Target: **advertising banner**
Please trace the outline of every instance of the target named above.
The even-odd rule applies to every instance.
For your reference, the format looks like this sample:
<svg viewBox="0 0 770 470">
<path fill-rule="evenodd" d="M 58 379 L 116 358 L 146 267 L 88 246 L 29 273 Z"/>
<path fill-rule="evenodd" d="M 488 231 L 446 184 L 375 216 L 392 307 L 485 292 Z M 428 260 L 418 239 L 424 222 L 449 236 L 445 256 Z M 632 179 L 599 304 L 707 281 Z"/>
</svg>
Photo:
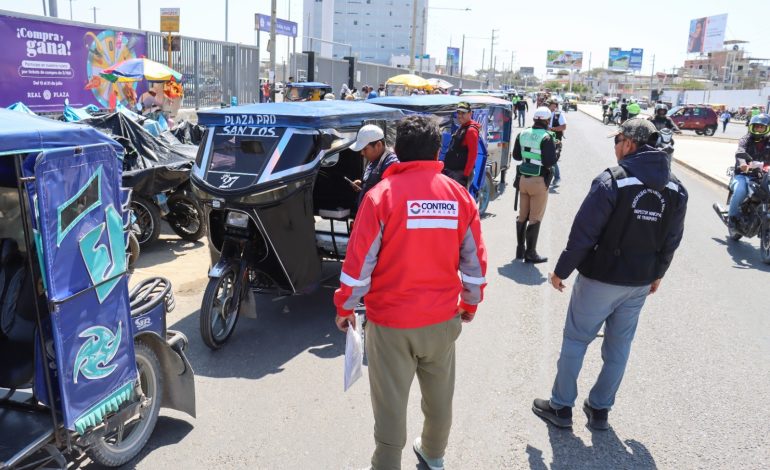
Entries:
<svg viewBox="0 0 770 470">
<path fill-rule="evenodd" d="M 519 74 L 522 76 L 534 76 L 534 67 L 520 67 L 519 70 Z"/>
<path fill-rule="evenodd" d="M 460 49 L 453 47 L 447 47 L 446 66 L 447 71 L 449 75 L 455 75 L 459 69 L 460 55 Z"/>
<path fill-rule="evenodd" d="M 578 69 L 582 68 L 583 53 L 576 51 L 552 50 L 547 50 L 547 58 L 546 67 L 569 69 Z"/>
<path fill-rule="evenodd" d="M 62 112 L 66 99 L 74 108 L 93 104 L 101 108 L 108 108 L 111 100 L 128 105 L 136 101 L 138 83 L 110 83 L 100 76 L 101 71 L 127 59 L 147 56 L 146 36 L 112 29 L 103 30 L 11 17 L 0 15 L 0 41 L 4 48 L 3 59 L 0 63 L 0 106 L 5 107 L 16 102 L 22 102 L 35 112 Z"/>
<path fill-rule="evenodd" d="M 691 20 L 689 31 L 687 53 L 706 53 L 723 49 L 724 39 L 727 21 L 727 14 L 722 14 L 709 17 L 698 18 Z"/>
<path fill-rule="evenodd" d="M 298 32 L 298 26 L 296 22 L 276 18 L 276 34 L 292 37 L 296 37 Z M 258 31 L 269 32 L 270 30 L 271 17 L 269 15 L 257 14 L 255 16 L 255 29 Z"/>
<path fill-rule="evenodd" d="M 619 48 L 610 48 L 609 53 L 608 68 L 612 70 L 622 71 L 626 71 L 630 70 L 637 71 L 641 70 L 643 57 L 643 49 L 638 48 L 634 48 L 630 50 L 623 50 Z"/>
</svg>

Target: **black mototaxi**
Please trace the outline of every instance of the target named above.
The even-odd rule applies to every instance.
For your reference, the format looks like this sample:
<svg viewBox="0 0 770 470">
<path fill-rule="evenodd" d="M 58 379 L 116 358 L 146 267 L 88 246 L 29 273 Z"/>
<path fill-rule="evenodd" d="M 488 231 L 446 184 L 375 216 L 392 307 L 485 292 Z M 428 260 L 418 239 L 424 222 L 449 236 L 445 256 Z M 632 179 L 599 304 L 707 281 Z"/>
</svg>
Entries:
<svg viewBox="0 0 770 470">
<path fill-rule="evenodd" d="M 338 101 L 257 104 L 198 113 L 199 122 L 207 128 L 191 174 L 194 194 L 202 204 L 207 225 L 212 265 L 201 308 L 200 324 L 202 339 L 212 350 L 221 347 L 232 333 L 240 311 L 249 314 L 242 307 L 252 292 L 276 295 L 305 294 L 321 284 L 323 259 L 344 260 L 352 218 L 359 195 L 348 182 L 359 179 L 364 171 L 365 161 L 358 153 L 350 150 L 359 129 L 366 124 L 377 124 L 385 130 L 387 144 L 392 145 L 395 137 L 395 122 L 402 117 L 402 111 L 365 103 Z"/>
</svg>

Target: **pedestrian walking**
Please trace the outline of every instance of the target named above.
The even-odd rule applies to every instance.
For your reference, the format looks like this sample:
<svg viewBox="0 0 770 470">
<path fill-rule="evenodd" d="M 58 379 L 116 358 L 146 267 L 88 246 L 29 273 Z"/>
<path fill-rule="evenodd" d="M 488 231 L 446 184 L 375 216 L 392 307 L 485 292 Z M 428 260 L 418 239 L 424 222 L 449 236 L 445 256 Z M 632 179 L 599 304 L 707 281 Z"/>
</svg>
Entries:
<svg viewBox="0 0 770 470">
<path fill-rule="evenodd" d="M 523 94 L 519 94 L 519 99 L 516 104 L 516 108 L 518 123 L 518 127 L 524 127 L 526 122 L 526 114 L 528 111 L 528 104 Z"/>
<path fill-rule="evenodd" d="M 480 125 L 472 119 L 471 108 L 470 104 L 466 102 L 459 102 L 456 111 L 457 120 L 460 126 L 453 134 L 444 161 L 444 168 L 443 173 L 468 188 L 472 182 L 478 150 L 479 133 Z"/>
<path fill-rule="evenodd" d="M 437 159 L 441 144 L 440 129 L 430 117 L 414 115 L 404 118 L 398 125 L 395 149 L 401 161 L 389 167 L 380 183 L 366 194 L 356 219 L 334 300 L 337 310 L 336 325 L 343 331 L 356 321 L 352 311 L 364 294 L 368 320 L 365 330 L 372 407 L 375 421 L 374 436 L 376 446 L 370 463 L 374 470 L 399 469 L 407 436 L 407 403 L 411 385 L 416 374 L 420 385 L 424 423 L 421 435 L 414 441 L 413 449 L 430 469 L 443 469 L 443 458 L 450 434 L 455 377 L 455 343 L 462 329 L 461 322 L 472 322 L 485 285 L 487 254 L 481 235 L 479 214 L 474 200 L 462 186 L 441 174 L 442 164 Z"/>
<path fill-rule="evenodd" d="M 533 127 L 522 131 L 515 140 L 513 154 L 514 160 L 523 162 L 517 166 L 516 178 L 513 185 L 517 190 L 516 207 L 520 196 L 521 204 L 517 219 L 517 242 L 516 259 L 522 259 L 526 262 L 535 264 L 546 262 L 547 258 L 542 257 L 537 253 L 536 249 L 541 223 L 544 216 L 548 198 L 548 188 L 553 177 L 552 167 L 557 163 L 558 157 L 555 146 L 555 136 L 547 130 L 551 116 L 551 111 L 545 107 L 539 107 L 533 115 L 534 123 Z"/>
<path fill-rule="evenodd" d="M 559 109 L 559 104 L 557 100 L 552 98 L 545 102 L 552 114 L 549 124 L 548 130 L 554 133 L 557 156 L 557 161 L 559 160 L 563 149 L 563 143 L 564 133 L 567 127 L 566 120 L 563 114 Z M 557 162 L 553 167 L 554 185 L 558 185 L 561 181 L 559 164 Z"/>
<path fill-rule="evenodd" d="M 724 110 L 720 116 L 720 119 L 723 125 L 723 133 L 727 132 L 726 131 L 726 128 L 731 118 L 731 114 L 726 110 Z"/>
<path fill-rule="evenodd" d="M 572 426 L 572 408 L 577 397 L 577 380 L 587 348 L 603 325 L 605 329 L 602 347 L 603 368 L 583 405 L 590 429 L 608 430 L 608 413 L 613 405 L 625 371 L 640 312 L 649 294 L 656 293 L 682 239 L 688 195 L 684 187 L 671 172 L 667 154 L 651 146 L 657 139 L 657 130 L 649 120 L 639 118 L 627 120 L 614 135 L 616 156 L 619 165 L 604 171 L 595 179 L 574 220 L 567 245 L 548 280 L 560 293 L 565 287 L 562 281 L 578 270 L 568 309 L 557 371 L 550 399 L 534 399 L 533 413 L 558 427 Z"/>
</svg>

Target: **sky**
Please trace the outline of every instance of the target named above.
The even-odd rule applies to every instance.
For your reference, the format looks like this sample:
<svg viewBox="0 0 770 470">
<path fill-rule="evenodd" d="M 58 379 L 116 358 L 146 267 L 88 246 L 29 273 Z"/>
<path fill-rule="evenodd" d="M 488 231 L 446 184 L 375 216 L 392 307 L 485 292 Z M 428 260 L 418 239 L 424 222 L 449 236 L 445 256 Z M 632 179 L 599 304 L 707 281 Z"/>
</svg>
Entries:
<svg viewBox="0 0 770 470">
<path fill-rule="evenodd" d="M 545 4 L 507 0 L 429 0 L 426 51 L 444 64 L 447 46 L 460 47 L 465 33 L 465 73 L 482 68 L 482 57 L 486 58 L 484 68 L 488 68 L 492 30 L 496 30 L 496 70 L 509 69 L 513 58 L 513 68 L 530 65 L 542 79 L 547 49 L 583 51 L 583 69 L 594 68 L 606 65 L 609 47 L 644 48 L 643 75 L 652 71 L 652 57 L 655 56 L 655 72 L 670 71 L 689 57 L 686 51 L 689 23 L 692 18 L 728 13 L 726 40 L 737 39 L 749 41 L 746 47 L 752 57 L 770 58 L 770 40 L 761 24 L 770 18 L 770 1 L 732 2 L 721 0 L 651 0 L 639 2 L 552 0 Z M 181 34 L 194 37 L 225 40 L 225 0 L 141 0 L 143 29 L 158 31 L 160 7 L 181 7 Z M 58 0 L 59 17 L 69 19 L 71 4 L 73 20 L 92 23 L 94 6 L 98 24 L 137 28 L 137 0 Z M 255 45 L 254 13 L 270 14 L 270 0 L 229 0 L 229 41 Z M 0 9 L 42 15 L 44 0 L 0 0 Z M 302 0 L 278 0 L 278 17 L 297 21 L 302 32 Z M 277 55 L 280 64 L 288 52 L 286 38 L 279 37 Z M 267 36 L 264 32 L 261 44 L 266 51 Z M 298 51 L 303 42 L 297 38 Z M 445 10 L 441 8 L 457 9 L 470 11 Z"/>
</svg>

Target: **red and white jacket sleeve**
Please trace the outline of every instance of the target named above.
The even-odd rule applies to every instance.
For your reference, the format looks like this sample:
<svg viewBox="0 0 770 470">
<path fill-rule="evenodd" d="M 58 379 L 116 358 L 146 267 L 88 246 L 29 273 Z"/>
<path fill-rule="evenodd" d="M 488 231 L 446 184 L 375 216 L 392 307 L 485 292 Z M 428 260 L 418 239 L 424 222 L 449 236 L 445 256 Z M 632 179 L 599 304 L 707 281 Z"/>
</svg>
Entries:
<svg viewBox="0 0 770 470">
<path fill-rule="evenodd" d="M 483 291 L 486 286 L 487 252 L 481 234 L 480 218 L 475 204 L 472 200 L 468 203 L 471 208 L 471 220 L 461 242 L 459 266 L 463 288 L 461 292 L 459 307 L 471 313 L 475 313 L 478 305 L 483 299 Z"/>
<path fill-rule="evenodd" d="M 377 263 L 382 239 L 383 224 L 379 219 L 373 200 L 366 195 L 357 214 L 340 276 L 340 287 L 335 291 L 334 302 L 339 316 L 347 316 L 351 315 L 363 296 L 369 291 L 371 284 L 371 275 Z"/>
</svg>

